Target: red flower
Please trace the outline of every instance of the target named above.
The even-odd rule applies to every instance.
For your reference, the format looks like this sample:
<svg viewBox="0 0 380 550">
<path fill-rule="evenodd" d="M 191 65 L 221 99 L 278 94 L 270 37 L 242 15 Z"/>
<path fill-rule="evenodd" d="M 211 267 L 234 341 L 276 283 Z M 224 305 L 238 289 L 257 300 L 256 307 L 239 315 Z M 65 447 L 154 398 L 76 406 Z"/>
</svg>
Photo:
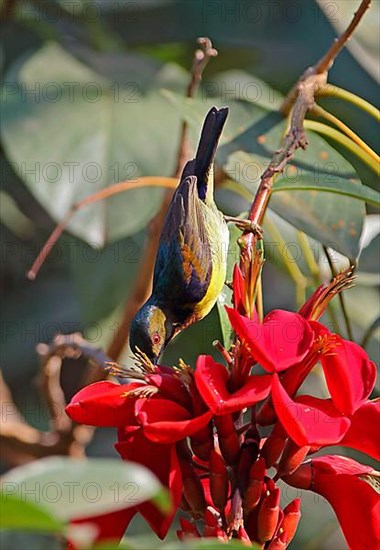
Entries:
<svg viewBox="0 0 380 550">
<path fill-rule="evenodd" d="M 279 478 L 298 488 L 313 490 L 328 499 L 335 510 L 350 548 L 356 550 L 375 547 L 380 538 L 377 526 L 378 498 L 372 486 L 374 473 L 371 468 L 342 457 L 320 457 L 304 462 L 307 457 L 324 446 L 337 444 L 354 448 L 380 459 L 380 401 L 368 401 L 375 382 L 375 366 L 361 347 L 332 333 L 317 321 L 333 295 L 351 282 L 350 271 L 319 288 L 298 313 L 274 310 L 260 323 L 252 302 L 252 279 L 248 286 L 244 269 L 235 266 L 233 277 L 235 309 L 226 308 L 237 338 L 231 350 L 221 350 L 227 366 L 203 354 L 197 359 L 195 373 L 182 363 L 178 369 L 152 365 L 141 355 L 141 365 L 125 372 L 133 382 L 122 385 L 105 382 L 96 383 L 78 392 L 66 410 L 73 420 L 94 425 L 118 427 L 119 441 L 115 446 L 123 459 L 137 462 L 151 469 L 171 494 L 171 509 L 164 513 L 150 502 L 138 503 L 134 507 L 95 518 L 77 520 L 96 522 L 99 528 L 98 538 L 120 538 L 134 514 L 140 513 L 161 539 L 165 536 L 179 507 L 191 514 L 193 522 L 181 520 L 180 538 L 217 537 L 224 542 L 234 537 L 248 543 L 257 542 L 271 550 L 285 550 L 294 536 L 300 516 L 300 502 L 298 498 L 282 510 L 280 504 L 280 488 L 276 485 Z M 319 361 L 331 396 L 325 399 L 298 393 L 305 379 Z M 273 426 L 265 440 L 260 436 L 259 425 Z M 256 363 L 268 372 L 264 375 L 251 372 Z M 273 466 L 277 471 L 273 478 L 268 475 Z M 243 419 L 242 410 L 250 408 L 249 413 Z"/>
<path fill-rule="evenodd" d="M 274 310 L 266 316 L 262 324 L 239 314 L 236 310 L 226 307 L 231 324 L 243 345 L 249 352 L 254 360 L 260 364 L 264 369 L 270 372 L 279 372 L 287 369 L 303 360 L 309 352 L 314 340 L 314 333 L 309 324 L 301 315 L 283 310 Z"/>
<path fill-rule="evenodd" d="M 229 377 L 229 373 L 226 367 L 220 363 L 216 363 L 211 356 L 202 355 L 198 357 L 195 374 L 195 380 L 200 394 L 204 401 L 214 414 L 219 415 L 239 411 L 260 401 L 266 397 L 269 393 L 271 385 L 271 376 L 267 375 L 257 376 L 253 375 L 248 377 L 243 387 L 232 393 L 228 387 Z"/>
<path fill-rule="evenodd" d="M 335 345 L 326 353 L 321 355 L 321 362 L 329 391 L 338 410 L 349 416 L 353 415 L 356 410 L 367 400 L 373 389 L 376 378 L 376 366 L 368 357 L 367 353 L 360 346 L 353 342 L 345 340 L 335 334 Z"/>
<path fill-rule="evenodd" d="M 380 545 L 380 501 L 378 493 L 373 487 L 368 476 L 374 473 L 372 468 L 358 463 L 350 458 L 339 456 L 326 456 L 315 458 L 304 464 L 292 475 L 285 478 L 286 482 L 293 486 L 314 491 L 327 499 L 335 511 L 350 550 L 360 550 L 376 548 Z"/>
<path fill-rule="evenodd" d="M 341 440 L 350 427 L 350 420 L 342 416 L 340 412 L 336 410 L 331 400 L 326 400 L 320 399 L 310 396 L 301 396 L 292 400 L 282 386 L 277 375 L 274 375 L 272 386 L 272 398 L 276 413 L 282 425 L 287 433 L 295 443 L 301 447 L 314 445 L 319 446 L 336 444 Z"/>
<path fill-rule="evenodd" d="M 115 446 L 123 459 L 138 462 L 153 471 L 162 483 L 170 492 L 172 504 L 171 509 L 164 514 L 153 503 L 145 502 L 124 510 L 94 518 L 78 518 L 77 522 L 88 522 L 95 523 L 99 530 L 97 540 L 102 540 L 112 534 L 113 539 L 121 537 L 135 513 L 139 512 L 147 521 L 158 536 L 164 538 L 171 524 L 181 499 L 182 491 L 182 474 L 176 450 L 175 442 L 190 436 L 196 437 L 202 442 L 202 430 L 209 422 L 213 413 L 208 410 L 197 393 L 192 377 L 184 378 L 187 384 L 172 370 L 167 371 L 166 367 L 153 367 L 153 372 L 145 373 L 144 382 L 137 382 L 121 385 L 105 381 L 95 383 L 82 389 L 75 395 L 66 409 L 67 413 L 74 421 L 98 426 L 113 426 L 119 428 L 119 441 Z"/>
<path fill-rule="evenodd" d="M 293 369 L 288 370 L 281 381 L 277 374 L 273 377 L 271 398 L 278 418 L 288 435 L 300 446 L 319 446 L 336 444 L 342 441 L 342 444 L 353 447 L 378 457 L 380 451 L 373 434 L 369 433 L 369 426 L 377 426 L 379 411 L 377 406 L 368 406 L 368 398 L 374 386 L 376 378 L 376 367 L 362 348 L 355 343 L 347 341 L 336 335 L 331 335 L 323 326 L 323 331 L 325 336 L 330 334 L 330 341 L 326 351 L 322 351 L 320 358 L 327 384 L 331 395 L 331 399 L 320 399 L 306 395 L 297 396 L 294 401 L 285 389 L 284 384 L 295 389 L 299 384 L 299 379 L 295 385 L 290 378 L 294 375 L 297 379 L 297 372 L 292 373 Z M 361 437 L 361 431 L 367 434 L 367 438 Z M 313 326 L 317 327 L 318 323 L 313 322 Z M 302 365 L 297 368 L 302 371 Z M 359 412 L 363 406 L 363 413 Z"/>
<path fill-rule="evenodd" d="M 193 435 L 207 425 L 213 415 L 212 411 L 207 411 L 199 416 L 193 417 L 190 412 L 180 405 L 172 401 L 158 398 L 150 400 L 140 398 L 136 403 L 136 413 L 139 421 L 143 427 L 145 436 L 153 441 L 164 443 L 172 443 Z"/>
<path fill-rule="evenodd" d="M 119 442 L 115 444 L 115 447 L 124 460 L 136 462 L 145 466 L 151 470 L 158 478 L 165 487 L 169 490 L 171 498 L 171 509 L 165 514 L 161 511 L 153 504 L 149 502 L 145 502 L 136 506 L 136 511 L 140 512 L 150 525 L 152 529 L 161 539 L 165 537 L 173 520 L 181 499 L 182 489 L 182 476 L 175 445 L 169 444 L 154 443 L 147 439 L 141 429 L 140 430 L 130 433 L 119 430 Z"/>
</svg>

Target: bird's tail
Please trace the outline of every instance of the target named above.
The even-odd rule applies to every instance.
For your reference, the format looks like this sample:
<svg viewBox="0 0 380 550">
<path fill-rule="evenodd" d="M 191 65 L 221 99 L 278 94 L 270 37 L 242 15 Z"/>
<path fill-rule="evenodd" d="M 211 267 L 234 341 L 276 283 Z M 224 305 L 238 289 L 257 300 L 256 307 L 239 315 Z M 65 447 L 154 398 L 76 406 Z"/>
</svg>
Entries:
<svg viewBox="0 0 380 550">
<path fill-rule="evenodd" d="M 194 174 L 197 178 L 197 184 L 199 197 L 204 200 L 206 196 L 209 176 L 219 139 L 228 114 L 228 108 L 217 109 L 216 107 L 212 107 L 205 118 L 194 162 Z"/>
</svg>

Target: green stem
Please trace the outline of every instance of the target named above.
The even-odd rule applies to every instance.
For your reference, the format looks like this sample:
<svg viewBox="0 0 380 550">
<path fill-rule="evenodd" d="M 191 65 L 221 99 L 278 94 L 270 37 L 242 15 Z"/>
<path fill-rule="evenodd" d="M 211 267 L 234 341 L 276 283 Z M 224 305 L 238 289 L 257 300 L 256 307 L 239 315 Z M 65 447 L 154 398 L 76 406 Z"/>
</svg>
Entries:
<svg viewBox="0 0 380 550">
<path fill-rule="evenodd" d="M 318 89 L 317 94 L 319 96 L 333 96 L 349 102 L 355 105 L 359 108 L 365 111 L 373 117 L 376 121 L 380 122 L 380 111 L 373 105 L 362 98 L 346 90 L 330 84 L 329 84 Z"/>
<path fill-rule="evenodd" d="M 343 294 L 341 291 L 338 295 L 343 316 L 345 320 L 346 327 L 348 338 L 352 341 L 354 341 L 353 337 L 353 333 L 351 323 L 348 314 Z M 337 274 L 328 250 L 326 246 L 323 246 L 324 251 L 329 265 L 332 276 L 335 277 Z"/>
<path fill-rule="evenodd" d="M 345 124 L 338 118 L 328 111 L 317 105 L 313 107 L 312 113 L 319 117 L 323 118 L 329 122 L 333 124 L 338 128 L 351 139 L 360 147 L 370 155 L 378 165 L 380 162 L 380 157 L 365 142 L 354 132 Z"/>
<path fill-rule="evenodd" d="M 366 164 L 378 175 L 380 175 L 380 171 L 379 164 L 365 151 L 358 145 L 341 132 L 325 124 L 311 120 L 305 120 L 305 128 L 326 136 L 340 143 L 358 157 Z"/>
<path fill-rule="evenodd" d="M 284 259 L 284 264 L 289 274 L 295 283 L 296 287 L 296 295 L 297 303 L 299 306 L 304 302 L 306 297 L 305 292 L 307 285 L 307 280 L 298 266 L 294 257 L 290 261 L 288 258 Z M 280 232 L 272 221 L 267 217 L 265 221 L 268 230 L 274 240 L 278 241 L 279 244 L 284 248 L 286 244 Z"/>
<path fill-rule="evenodd" d="M 310 271 L 312 277 L 315 284 L 319 285 L 321 281 L 320 280 L 320 274 L 319 267 L 317 263 L 311 250 L 309 242 L 307 237 L 305 233 L 297 229 L 297 237 L 303 254 L 307 265 Z"/>
</svg>

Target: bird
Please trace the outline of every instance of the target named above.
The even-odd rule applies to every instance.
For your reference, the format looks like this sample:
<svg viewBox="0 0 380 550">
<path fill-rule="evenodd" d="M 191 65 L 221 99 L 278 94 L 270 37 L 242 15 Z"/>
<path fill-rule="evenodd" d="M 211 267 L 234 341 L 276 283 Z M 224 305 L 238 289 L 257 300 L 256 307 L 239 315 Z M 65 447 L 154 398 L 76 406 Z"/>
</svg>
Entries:
<svg viewBox="0 0 380 550">
<path fill-rule="evenodd" d="M 212 107 L 206 116 L 203 125 L 195 158 L 187 162 L 183 170 L 179 183 L 168 207 L 161 232 L 154 269 L 152 291 L 150 296 L 131 321 L 129 342 L 132 353 L 143 353 L 153 364 L 157 363 L 169 342 L 180 332 L 190 325 L 202 319 L 209 313 L 216 302 L 225 282 L 229 236 L 228 226 L 223 215 L 218 209 L 214 200 L 213 164 L 217 146 L 228 115 L 228 107 L 220 108 Z"/>
</svg>

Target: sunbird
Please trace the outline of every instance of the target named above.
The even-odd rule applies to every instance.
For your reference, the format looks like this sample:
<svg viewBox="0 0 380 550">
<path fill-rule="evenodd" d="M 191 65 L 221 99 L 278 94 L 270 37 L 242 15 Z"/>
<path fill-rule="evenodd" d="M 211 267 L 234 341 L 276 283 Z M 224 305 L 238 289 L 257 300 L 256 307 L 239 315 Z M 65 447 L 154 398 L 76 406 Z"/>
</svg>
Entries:
<svg viewBox="0 0 380 550">
<path fill-rule="evenodd" d="M 152 293 L 149 298 L 133 318 L 130 329 L 130 345 L 132 352 L 144 352 L 153 363 L 157 362 L 170 340 L 185 328 L 205 317 L 214 305 L 225 281 L 229 233 L 226 221 L 214 202 L 213 163 L 218 142 L 228 114 L 228 108 L 218 109 L 214 107 L 208 112 L 204 122 L 195 158 L 187 162 L 183 170 L 180 181 L 168 208 L 160 237 L 154 270 Z"/>
</svg>

